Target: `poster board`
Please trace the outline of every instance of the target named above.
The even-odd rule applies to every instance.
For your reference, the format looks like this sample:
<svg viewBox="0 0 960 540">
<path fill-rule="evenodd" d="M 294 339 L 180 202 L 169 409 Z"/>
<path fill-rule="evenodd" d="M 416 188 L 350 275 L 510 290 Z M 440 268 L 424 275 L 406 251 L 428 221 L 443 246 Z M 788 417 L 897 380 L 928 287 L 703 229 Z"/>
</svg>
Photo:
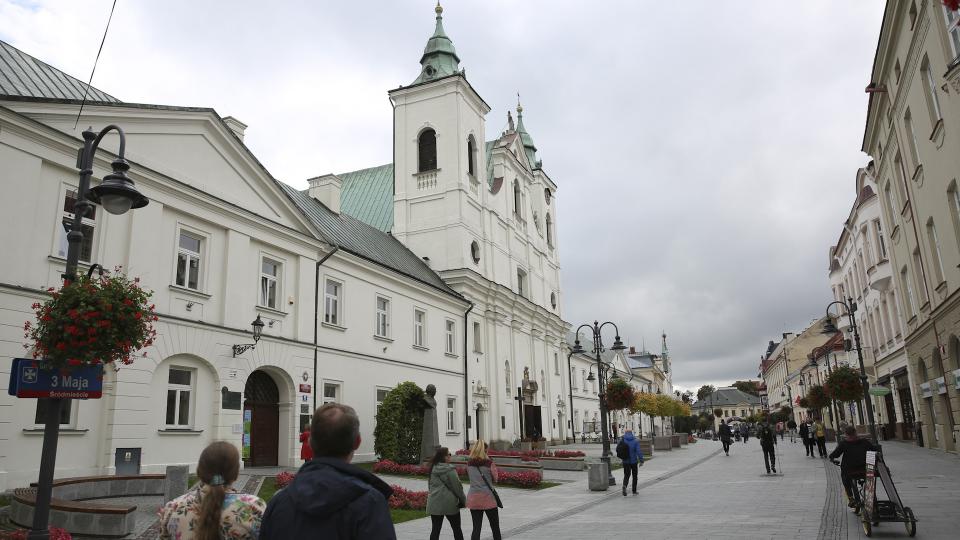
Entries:
<svg viewBox="0 0 960 540">
<path fill-rule="evenodd" d="M 876 474 L 877 452 L 869 450 L 866 454 L 866 474 L 865 478 L 863 507 L 861 519 L 865 522 L 875 520 L 875 506 L 874 504 L 876 492 Z"/>
</svg>

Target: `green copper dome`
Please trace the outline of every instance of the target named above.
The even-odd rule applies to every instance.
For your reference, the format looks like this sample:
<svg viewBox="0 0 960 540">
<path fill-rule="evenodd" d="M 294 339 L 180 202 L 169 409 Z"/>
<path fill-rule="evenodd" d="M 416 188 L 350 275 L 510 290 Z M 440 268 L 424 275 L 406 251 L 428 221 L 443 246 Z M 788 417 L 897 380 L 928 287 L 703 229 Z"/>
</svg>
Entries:
<svg viewBox="0 0 960 540">
<path fill-rule="evenodd" d="M 414 84 L 425 82 L 457 73 L 459 69 L 459 58 L 456 53 L 455 47 L 450 39 L 445 33 L 442 23 L 442 15 L 443 9 L 438 3 L 435 9 L 436 15 L 436 26 L 434 34 L 429 38 L 420 61 L 422 68 L 420 74 L 414 82 Z"/>
<path fill-rule="evenodd" d="M 517 109 L 517 116 L 518 118 L 516 130 L 521 140 L 528 158 L 531 167 L 538 167 L 536 155 L 536 147 L 532 138 L 526 130 L 523 122 L 523 118 L 522 114 L 523 110 L 522 106 L 518 102 Z"/>
</svg>

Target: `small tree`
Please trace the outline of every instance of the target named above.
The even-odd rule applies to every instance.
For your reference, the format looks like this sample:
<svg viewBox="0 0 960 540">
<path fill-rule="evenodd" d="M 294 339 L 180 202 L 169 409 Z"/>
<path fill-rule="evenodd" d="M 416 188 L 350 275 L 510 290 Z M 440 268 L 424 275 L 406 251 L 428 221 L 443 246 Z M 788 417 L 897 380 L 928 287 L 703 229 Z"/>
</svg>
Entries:
<svg viewBox="0 0 960 540">
<path fill-rule="evenodd" d="M 713 413 L 715 417 L 719 418 L 723 416 L 723 412 L 722 409 L 718 408 L 717 408 L 713 410 Z"/>
<path fill-rule="evenodd" d="M 702 385 L 698 390 L 696 394 L 698 402 L 705 399 L 711 394 L 715 391 L 715 387 L 711 385 Z"/>
<path fill-rule="evenodd" d="M 424 392 L 417 384 L 408 381 L 400 384 L 386 395 L 377 412 L 374 433 L 374 450 L 380 459 L 387 459 L 404 464 L 417 464 L 420 458 L 420 448 L 422 439 L 423 413 L 425 407 Z"/>
</svg>

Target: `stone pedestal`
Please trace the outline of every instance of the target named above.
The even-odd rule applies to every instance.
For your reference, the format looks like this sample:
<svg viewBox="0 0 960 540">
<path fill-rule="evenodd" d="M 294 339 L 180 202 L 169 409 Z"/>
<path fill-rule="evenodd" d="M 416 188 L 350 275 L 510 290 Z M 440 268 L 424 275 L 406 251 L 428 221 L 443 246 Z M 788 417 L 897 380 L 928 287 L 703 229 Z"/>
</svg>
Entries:
<svg viewBox="0 0 960 540">
<path fill-rule="evenodd" d="M 164 503 L 168 502 L 178 497 L 186 492 L 188 486 L 189 466 L 185 465 L 174 465 L 166 467 L 166 475 L 163 484 Z M 237 487 L 242 488 L 242 486 Z"/>
<path fill-rule="evenodd" d="M 681 445 L 680 439 L 679 435 L 674 434 L 669 436 L 671 440 L 672 449 L 673 448 L 679 448 Z"/>
<path fill-rule="evenodd" d="M 640 439 L 639 441 L 640 449 L 644 456 L 644 459 L 651 459 L 653 456 L 654 445 L 652 439 Z"/>
<path fill-rule="evenodd" d="M 609 474 L 607 464 L 602 462 L 588 464 L 588 486 L 591 491 L 605 491 L 609 489 Z"/>
<path fill-rule="evenodd" d="M 656 436 L 653 438 L 654 444 L 654 449 L 667 451 L 672 450 L 672 436 Z"/>
<path fill-rule="evenodd" d="M 676 435 L 680 438 L 680 442 L 681 446 L 684 446 L 688 444 L 689 434 L 687 433 L 677 433 Z"/>
</svg>

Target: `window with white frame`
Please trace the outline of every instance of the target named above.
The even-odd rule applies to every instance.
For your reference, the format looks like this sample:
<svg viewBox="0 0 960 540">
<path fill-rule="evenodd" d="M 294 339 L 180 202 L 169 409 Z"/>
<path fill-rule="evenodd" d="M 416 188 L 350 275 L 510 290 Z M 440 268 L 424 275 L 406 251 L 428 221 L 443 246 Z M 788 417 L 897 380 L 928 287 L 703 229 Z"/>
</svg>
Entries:
<svg viewBox="0 0 960 540">
<path fill-rule="evenodd" d="M 62 403 L 60 409 L 60 413 L 59 424 L 68 428 L 73 427 L 73 416 L 74 400 L 70 399 L 62 399 Z M 47 406 L 49 401 L 48 399 L 37 399 L 36 403 L 35 418 L 34 423 L 43 426 L 46 422 Z"/>
<path fill-rule="evenodd" d="M 924 267 L 922 261 L 919 246 L 913 250 L 913 272 L 916 279 L 916 284 L 918 288 L 917 293 L 917 297 L 922 305 L 928 302 L 924 280 L 925 276 L 923 272 Z"/>
<path fill-rule="evenodd" d="M 555 375 L 560 375 L 559 358 L 558 353 L 554 353 L 553 355 L 554 359 Z"/>
<path fill-rule="evenodd" d="M 936 124 L 942 117 L 936 83 L 933 75 L 928 57 L 924 56 L 921 66 L 921 73 L 925 90 L 928 108 L 932 124 Z"/>
<path fill-rule="evenodd" d="M 904 309 L 908 318 L 913 318 L 916 314 L 917 310 L 912 281 L 909 276 L 907 268 L 905 265 L 901 270 L 900 275 L 904 290 L 906 294 Z"/>
<path fill-rule="evenodd" d="M 482 331 L 480 322 L 473 322 L 473 348 L 474 352 L 482 352 Z"/>
<path fill-rule="evenodd" d="M 260 305 L 266 307 L 273 309 L 279 309 L 280 283 L 282 268 L 282 263 L 267 257 L 261 257 L 261 267 L 259 299 Z"/>
<path fill-rule="evenodd" d="M 57 226 L 58 235 L 57 256 L 65 259 L 68 254 L 67 232 L 72 226 L 74 218 L 74 207 L 77 195 L 76 190 L 72 188 L 66 188 L 63 193 L 63 197 L 61 211 L 58 215 L 60 222 Z M 96 226 L 96 216 L 98 209 L 96 205 L 92 205 L 87 216 L 81 220 L 81 232 L 83 236 L 80 246 L 79 261 L 88 263 L 92 261 Z"/>
<path fill-rule="evenodd" d="M 341 403 L 341 384 L 337 382 L 324 381 L 323 386 L 323 393 L 322 400 L 323 404 L 332 403 Z"/>
<path fill-rule="evenodd" d="M 899 211 L 894 200 L 892 187 L 890 181 L 887 181 L 884 187 L 884 198 L 886 202 L 888 222 L 891 223 L 891 226 L 895 225 L 894 217 Z"/>
<path fill-rule="evenodd" d="M 457 431 L 456 399 L 457 398 L 448 396 L 447 399 L 447 406 L 446 410 L 447 416 L 447 432 L 452 433 Z"/>
<path fill-rule="evenodd" d="M 382 388 L 378 387 L 376 390 L 376 406 L 378 411 L 383 403 L 386 397 L 390 390 L 390 389 L 386 388 Z"/>
<path fill-rule="evenodd" d="M 887 250 L 884 236 L 881 223 L 879 219 L 873 221 L 876 236 L 876 240 L 878 248 L 878 253 L 880 260 L 887 260 L 888 258 Z"/>
<path fill-rule="evenodd" d="M 944 281 L 945 277 L 940 246 L 934 221 L 931 217 L 927 222 L 926 227 L 928 244 L 933 262 L 932 266 L 934 271 L 935 284 L 939 284 Z"/>
<path fill-rule="evenodd" d="M 390 300 L 381 296 L 376 296 L 376 309 L 375 334 L 380 337 L 389 338 L 390 326 Z"/>
<path fill-rule="evenodd" d="M 581 370 L 581 387 L 582 391 L 586 393 L 588 390 L 586 372 L 586 370 Z"/>
<path fill-rule="evenodd" d="M 908 194 L 906 190 L 906 181 L 909 177 L 907 174 L 906 165 L 903 160 L 902 155 L 898 152 L 895 157 L 895 169 L 899 177 L 896 188 L 898 197 L 897 204 L 899 205 L 897 209 L 898 213 L 904 208 L 908 200 Z"/>
<path fill-rule="evenodd" d="M 953 179 L 950 183 L 948 189 L 948 195 L 951 218 L 954 229 L 954 235 L 959 244 L 960 242 L 960 193 L 958 190 L 957 180 Z"/>
<path fill-rule="evenodd" d="M 905 129 L 907 133 L 907 141 L 913 167 L 916 168 L 920 163 L 918 147 L 918 143 L 911 111 L 907 107 L 903 118 Z"/>
<path fill-rule="evenodd" d="M 186 368 L 170 366 L 168 374 L 167 397 L 165 423 L 168 428 L 182 429 L 191 427 L 191 413 L 195 370 Z"/>
<path fill-rule="evenodd" d="M 570 380 L 571 386 L 573 390 L 577 390 L 576 378 L 575 373 L 575 368 L 571 367 L 570 370 Z"/>
<path fill-rule="evenodd" d="M 415 309 L 414 312 L 413 345 L 417 347 L 425 347 L 426 339 L 425 333 L 426 329 L 426 312 L 419 309 Z"/>
<path fill-rule="evenodd" d="M 340 326 L 342 323 L 342 303 L 343 285 L 341 282 L 331 279 L 327 279 L 325 285 L 324 323 Z"/>
<path fill-rule="evenodd" d="M 456 330 L 456 326 L 455 321 L 447 319 L 445 322 L 445 352 L 448 354 L 455 354 L 456 346 L 456 338 L 455 334 Z"/>
<path fill-rule="evenodd" d="M 202 261 L 202 253 L 201 249 L 203 244 L 204 238 L 200 235 L 180 230 L 178 241 L 178 247 L 175 283 L 178 286 L 194 290 L 199 290 L 200 286 L 200 276 Z"/>
<path fill-rule="evenodd" d="M 525 297 L 527 296 L 527 273 L 523 269 L 519 268 L 517 270 L 517 292 L 520 296 Z"/>
<path fill-rule="evenodd" d="M 951 10 L 944 5 L 943 7 L 949 39 L 954 59 L 960 58 L 960 10 Z"/>
<path fill-rule="evenodd" d="M 511 394 L 511 372 L 510 365 L 509 361 L 505 361 L 505 391 L 508 396 Z"/>
</svg>

